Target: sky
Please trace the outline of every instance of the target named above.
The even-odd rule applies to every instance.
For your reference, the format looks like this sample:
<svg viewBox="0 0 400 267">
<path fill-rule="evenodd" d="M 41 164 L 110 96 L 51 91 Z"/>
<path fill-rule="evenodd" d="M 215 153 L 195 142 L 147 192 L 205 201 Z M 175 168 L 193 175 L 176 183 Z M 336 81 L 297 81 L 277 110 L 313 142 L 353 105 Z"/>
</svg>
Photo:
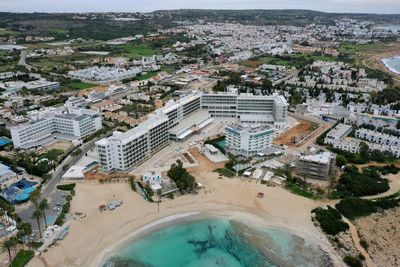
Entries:
<svg viewBox="0 0 400 267">
<path fill-rule="evenodd" d="M 0 11 L 9 12 L 107 12 L 118 11 L 133 12 L 137 11 L 142 12 L 146 12 L 163 9 L 260 9 L 307 9 L 328 12 L 367 13 L 396 14 L 400 14 L 400 0 L 274 0 L 276 1 L 268 0 L 0 0 Z"/>
</svg>

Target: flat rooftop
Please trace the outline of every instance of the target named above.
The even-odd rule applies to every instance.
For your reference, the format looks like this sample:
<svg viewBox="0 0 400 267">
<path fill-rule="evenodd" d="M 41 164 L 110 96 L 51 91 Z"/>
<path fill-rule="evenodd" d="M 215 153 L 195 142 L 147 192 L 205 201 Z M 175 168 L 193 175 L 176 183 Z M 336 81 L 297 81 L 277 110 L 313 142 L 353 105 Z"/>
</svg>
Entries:
<svg viewBox="0 0 400 267">
<path fill-rule="evenodd" d="M 228 127 L 239 132 L 243 131 L 245 132 L 252 133 L 256 133 L 268 130 L 274 130 L 268 125 L 263 124 L 261 125 L 257 125 L 247 124 L 241 123 L 243 124 L 233 124 L 225 126 Z"/>
<path fill-rule="evenodd" d="M 186 129 L 194 125 L 195 125 L 203 120 L 208 117 L 210 117 L 208 110 L 198 110 L 190 115 L 182 121 L 176 126 L 172 128 L 171 128 L 169 132 L 172 134 L 177 134 Z"/>
</svg>

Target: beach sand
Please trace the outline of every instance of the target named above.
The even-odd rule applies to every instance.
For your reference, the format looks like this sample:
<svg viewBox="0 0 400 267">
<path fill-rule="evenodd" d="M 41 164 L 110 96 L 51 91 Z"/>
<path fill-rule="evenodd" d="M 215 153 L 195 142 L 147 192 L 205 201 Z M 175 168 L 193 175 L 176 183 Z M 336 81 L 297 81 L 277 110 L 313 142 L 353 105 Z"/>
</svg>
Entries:
<svg viewBox="0 0 400 267">
<path fill-rule="evenodd" d="M 311 200 L 292 194 L 279 187 L 268 187 L 254 181 L 224 178 L 219 180 L 216 173 L 203 173 L 196 176 L 198 181 L 205 185 L 205 189 L 200 191 L 197 195 L 187 195 L 178 197 L 173 200 L 164 200 L 160 205 L 160 212 L 157 211 L 157 204 L 147 202 L 140 196 L 132 191 L 128 183 L 121 183 L 101 184 L 95 181 L 78 183 L 76 187 L 76 195 L 72 201 L 71 212 L 83 212 L 87 214 L 86 218 L 78 218 L 70 223 L 70 232 L 63 241 L 58 242 L 46 252 L 42 254 L 42 258 L 36 257 L 27 266 L 98 266 L 105 256 L 120 246 L 125 244 L 134 238 L 174 222 L 167 220 L 173 219 L 184 220 L 190 217 L 180 219 L 175 216 L 200 216 L 212 214 L 240 220 L 255 225 L 283 229 L 320 245 L 322 249 L 329 253 L 334 260 L 337 267 L 343 265 L 326 238 L 311 221 L 311 210 L 326 203 Z M 123 200 L 123 206 L 113 211 L 106 211 L 100 214 L 98 206 L 113 199 Z M 264 192 L 265 197 L 260 199 L 256 196 L 258 192 Z M 151 223 L 151 228 L 147 227 Z"/>
</svg>

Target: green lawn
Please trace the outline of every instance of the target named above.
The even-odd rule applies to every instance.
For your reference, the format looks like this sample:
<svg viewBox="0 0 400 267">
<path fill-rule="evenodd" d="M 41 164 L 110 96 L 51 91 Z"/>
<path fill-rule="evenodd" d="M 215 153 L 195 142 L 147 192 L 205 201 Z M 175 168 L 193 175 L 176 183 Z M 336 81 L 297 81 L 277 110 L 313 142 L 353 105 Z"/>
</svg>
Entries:
<svg viewBox="0 0 400 267">
<path fill-rule="evenodd" d="M 83 82 L 79 82 L 75 81 L 77 82 L 71 82 L 64 85 L 63 86 L 64 89 L 79 90 L 85 89 L 97 86 L 96 84 L 87 83 Z"/>
<path fill-rule="evenodd" d="M 10 267 L 22 267 L 26 265 L 34 256 L 34 252 L 30 250 L 20 250 L 16 256 L 13 260 L 10 265 Z"/>
<path fill-rule="evenodd" d="M 367 51 L 380 50 L 383 48 L 384 48 L 385 44 L 383 43 L 376 43 L 362 44 L 358 44 L 347 42 L 345 42 L 340 45 L 339 51 L 342 52 L 352 53 L 359 52 Z"/>
</svg>

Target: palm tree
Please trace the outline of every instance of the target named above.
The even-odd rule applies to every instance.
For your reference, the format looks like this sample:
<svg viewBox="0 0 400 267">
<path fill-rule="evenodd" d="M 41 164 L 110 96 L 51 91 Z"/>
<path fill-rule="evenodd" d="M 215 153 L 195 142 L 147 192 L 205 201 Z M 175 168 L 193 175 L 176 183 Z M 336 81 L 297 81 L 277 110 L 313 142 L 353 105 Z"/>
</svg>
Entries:
<svg viewBox="0 0 400 267">
<path fill-rule="evenodd" d="M 38 188 L 30 194 L 30 198 L 31 202 L 35 205 L 36 209 L 38 207 L 38 203 L 40 196 L 41 192 L 39 188 Z"/>
<path fill-rule="evenodd" d="M 43 216 L 45 223 L 46 228 L 48 227 L 47 222 L 46 213 L 45 211 L 49 209 L 49 205 L 47 199 L 43 199 L 39 204 L 39 208 L 40 210 L 43 214 Z"/>
<path fill-rule="evenodd" d="M 17 236 L 23 241 L 27 241 L 23 238 L 32 234 L 32 225 L 28 222 L 22 222 L 17 226 L 18 230 Z M 28 241 L 28 245 L 29 247 L 29 243 Z M 29 239 L 28 240 L 29 242 Z"/>
<path fill-rule="evenodd" d="M 40 223 L 40 218 L 42 217 L 42 213 L 40 209 L 35 209 L 33 213 L 32 214 L 31 218 L 37 220 L 38 230 L 39 230 L 40 238 L 42 238 L 41 228 Z"/>
<path fill-rule="evenodd" d="M 11 264 L 12 259 L 11 254 L 11 250 L 18 244 L 18 240 L 13 237 L 7 240 L 2 244 L 1 251 L 3 252 L 7 252 L 9 256 L 9 260 Z"/>
<path fill-rule="evenodd" d="M 0 209 L 0 217 L 3 221 L 5 213 L 3 209 Z M 5 224 L 3 224 L 4 230 L 6 228 Z"/>
</svg>

